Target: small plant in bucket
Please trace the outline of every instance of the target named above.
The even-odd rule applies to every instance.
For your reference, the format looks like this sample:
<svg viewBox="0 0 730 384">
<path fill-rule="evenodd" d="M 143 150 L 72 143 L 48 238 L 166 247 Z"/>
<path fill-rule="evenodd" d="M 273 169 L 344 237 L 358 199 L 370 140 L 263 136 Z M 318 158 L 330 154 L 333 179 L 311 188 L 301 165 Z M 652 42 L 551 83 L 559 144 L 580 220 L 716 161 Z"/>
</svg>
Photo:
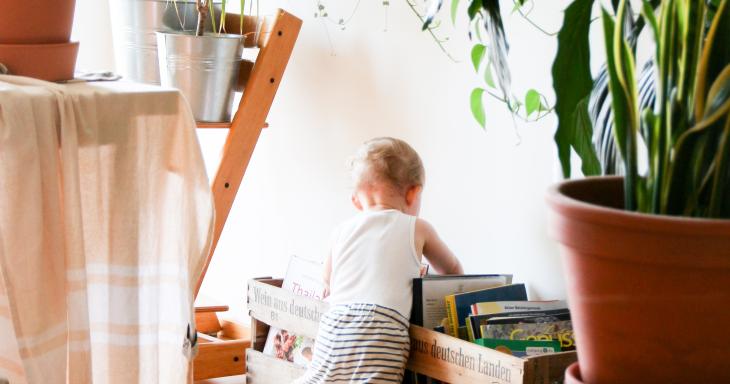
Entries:
<svg viewBox="0 0 730 384">
<path fill-rule="evenodd" d="M 238 34 L 226 33 L 227 18 L 233 16 L 226 12 L 226 0 L 215 2 L 211 0 L 195 0 L 198 17 L 195 32 L 157 32 L 158 59 L 160 70 L 160 78 L 162 85 L 178 88 L 183 94 L 191 107 L 195 120 L 203 122 L 227 122 L 231 120 L 233 98 L 240 70 L 244 62 L 242 55 L 245 38 L 244 30 L 246 19 L 244 15 L 234 15 L 239 18 Z M 206 25 L 209 21 L 213 32 L 205 34 Z M 214 5 L 220 4 L 220 14 L 216 14 Z M 243 0 L 240 2 L 242 14 L 246 4 Z"/>
</svg>

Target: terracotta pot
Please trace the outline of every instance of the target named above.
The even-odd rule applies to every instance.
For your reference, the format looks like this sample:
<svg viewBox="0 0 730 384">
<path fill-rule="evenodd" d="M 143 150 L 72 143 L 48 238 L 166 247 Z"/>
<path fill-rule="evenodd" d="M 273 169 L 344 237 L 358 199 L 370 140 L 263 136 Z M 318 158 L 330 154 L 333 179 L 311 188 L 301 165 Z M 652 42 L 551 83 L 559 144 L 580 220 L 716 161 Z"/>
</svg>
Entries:
<svg viewBox="0 0 730 384">
<path fill-rule="evenodd" d="M 75 0 L 1 0 L 0 5 L 0 44 L 26 44 L 49 43 L 64 43 L 69 41 L 71 32 L 75 7 Z"/>
<path fill-rule="evenodd" d="M 26 76 L 49 81 L 60 81 L 72 79 L 74 76 L 74 72 L 79 43 L 73 41 L 72 43 L 54 44 L 31 44 L 27 45 L 17 44 L 0 44 L 0 63 L 4 64 L 12 75 Z"/>
<path fill-rule="evenodd" d="M 565 373 L 564 384 L 583 384 L 583 383 L 579 367 L 578 362 L 574 362 L 567 368 Z"/>
<path fill-rule="evenodd" d="M 548 200 L 554 211 L 551 220 L 551 234 L 560 241 L 569 303 L 573 319 L 582 380 L 588 384 L 641 382 L 648 383 L 730 383 L 730 331 L 730 220 L 710 220 L 639 214 L 622 210 L 622 179 L 613 177 L 564 182 L 549 191 Z"/>
</svg>

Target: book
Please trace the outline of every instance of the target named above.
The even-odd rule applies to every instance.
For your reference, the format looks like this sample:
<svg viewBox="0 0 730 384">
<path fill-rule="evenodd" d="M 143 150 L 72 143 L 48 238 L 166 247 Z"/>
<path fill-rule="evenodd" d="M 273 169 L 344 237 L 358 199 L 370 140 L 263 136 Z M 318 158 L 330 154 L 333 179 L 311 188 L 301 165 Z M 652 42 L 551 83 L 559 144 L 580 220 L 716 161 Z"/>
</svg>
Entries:
<svg viewBox="0 0 730 384">
<path fill-rule="evenodd" d="M 445 324 L 447 314 L 444 299 L 446 295 L 511 284 L 513 275 L 497 274 L 484 274 L 482 275 L 429 275 L 413 280 L 413 301 L 411 315 L 411 323 L 433 330 L 437 327 Z"/>
<path fill-rule="evenodd" d="M 323 265 L 317 262 L 308 260 L 297 256 L 291 256 L 281 288 L 292 291 L 294 294 L 322 300 L 325 288 L 322 271 Z M 311 360 L 314 348 L 314 339 L 289 333 L 290 332 L 271 326 L 262 353 L 291 362 L 299 366 L 306 367 Z"/>
<path fill-rule="evenodd" d="M 561 350 L 571 350 L 575 349 L 575 344 L 572 324 L 569 313 L 521 317 L 498 317 L 488 320 L 485 325 L 481 325 L 480 330 L 483 338 L 518 340 L 534 340 L 555 341 L 559 342 L 561 346 Z"/>
<path fill-rule="evenodd" d="M 516 312 L 539 311 L 565 309 L 567 308 L 567 302 L 562 300 L 552 300 L 550 301 L 510 301 L 480 302 L 471 305 L 471 314 L 474 315 L 498 313 L 511 312 Z"/>
<path fill-rule="evenodd" d="M 531 311 L 509 312 L 473 315 L 468 316 L 466 322 L 470 341 L 484 337 L 481 331 L 481 327 L 493 321 L 505 321 L 503 320 L 513 318 L 517 321 L 527 318 L 538 316 L 552 316 L 551 319 L 556 320 L 556 316 L 567 315 L 569 319 L 569 311 L 567 308 L 561 309 L 542 311 Z"/>
<path fill-rule="evenodd" d="M 467 340 L 466 318 L 471 314 L 471 305 L 478 302 L 501 301 L 527 301 L 527 292 L 524 284 L 509 285 L 494 287 L 473 291 L 447 295 L 445 298 L 448 322 L 447 333 L 458 338 L 461 332 L 461 338 Z"/>
<path fill-rule="evenodd" d="M 496 339 L 482 338 L 475 341 L 476 344 L 489 348 L 518 357 L 536 356 L 551 353 L 560 352 L 561 350 L 560 343 L 554 340 L 553 341 L 531 340 L 512 340 Z"/>
<path fill-rule="evenodd" d="M 481 337 L 480 326 L 486 323 L 489 318 L 496 317 L 508 313 L 512 316 L 527 316 L 531 314 L 538 314 L 547 312 L 556 311 L 551 313 L 560 313 L 568 311 L 566 301 L 554 300 L 552 301 L 511 301 L 489 302 L 476 303 L 471 306 L 471 312 L 466 321 L 466 327 L 468 340 L 472 342 Z"/>
</svg>

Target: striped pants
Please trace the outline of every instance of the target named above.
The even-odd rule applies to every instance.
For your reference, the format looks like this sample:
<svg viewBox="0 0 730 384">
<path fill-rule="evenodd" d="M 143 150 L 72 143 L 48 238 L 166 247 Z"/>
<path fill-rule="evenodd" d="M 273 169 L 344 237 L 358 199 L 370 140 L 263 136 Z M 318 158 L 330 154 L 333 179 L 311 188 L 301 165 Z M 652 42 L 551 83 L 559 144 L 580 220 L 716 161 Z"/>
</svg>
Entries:
<svg viewBox="0 0 730 384">
<path fill-rule="evenodd" d="M 304 376 L 295 381 L 296 384 L 343 383 L 357 382 L 362 383 L 400 383 L 403 379 L 403 375 L 410 348 L 410 340 L 408 330 L 408 320 L 396 311 L 388 308 L 372 304 L 344 304 L 332 307 L 321 319 L 312 362 Z"/>
</svg>

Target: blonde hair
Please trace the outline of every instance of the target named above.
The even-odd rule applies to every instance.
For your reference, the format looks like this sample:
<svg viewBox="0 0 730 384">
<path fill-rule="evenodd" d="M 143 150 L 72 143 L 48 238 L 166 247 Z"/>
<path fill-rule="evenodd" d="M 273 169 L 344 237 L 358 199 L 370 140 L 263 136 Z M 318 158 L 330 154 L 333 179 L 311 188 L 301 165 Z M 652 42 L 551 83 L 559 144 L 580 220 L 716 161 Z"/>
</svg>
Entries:
<svg viewBox="0 0 730 384">
<path fill-rule="evenodd" d="M 413 186 L 422 186 L 425 181 L 425 171 L 421 159 L 416 151 L 408 144 L 402 140 L 389 137 L 381 137 L 367 141 L 361 145 L 350 161 L 350 165 L 354 186 L 358 188 L 364 185 L 371 185 L 379 183 L 385 183 L 402 191 Z"/>
</svg>

